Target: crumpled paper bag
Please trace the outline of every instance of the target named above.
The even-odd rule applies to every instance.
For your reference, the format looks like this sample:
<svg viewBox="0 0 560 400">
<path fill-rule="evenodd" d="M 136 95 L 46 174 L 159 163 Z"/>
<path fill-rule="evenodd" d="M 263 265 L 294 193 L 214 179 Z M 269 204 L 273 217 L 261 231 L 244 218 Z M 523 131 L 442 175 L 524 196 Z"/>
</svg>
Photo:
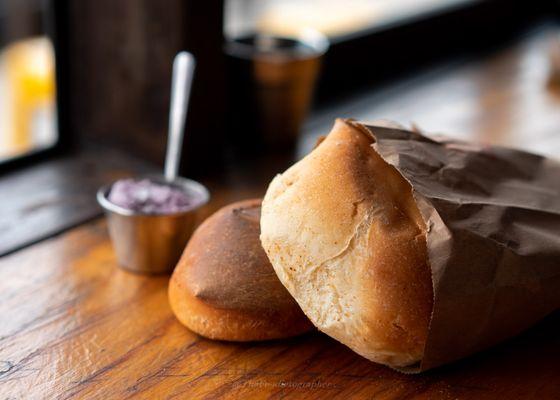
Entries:
<svg viewBox="0 0 560 400">
<path fill-rule="evenodd" d="M 427 244 L 434 291 L 434 304 L 424 356 L 419 365 L 412 366 L 402 372 L 420 372 L 454 361 L 484 349 L 519 333 L 560 307 L 560 162 L 527 152 L 494 146 L 484 146 L 438 137 L 429 138 L 418 132 L 387 126 L 367 126 L 377 141 L 372 145 L 385 161 L 394 166 L 413 187 L 414 196 L 427 227 Z M 357 126 L 364 127 L 356 122 L 348 121 Z"/>
</svg>

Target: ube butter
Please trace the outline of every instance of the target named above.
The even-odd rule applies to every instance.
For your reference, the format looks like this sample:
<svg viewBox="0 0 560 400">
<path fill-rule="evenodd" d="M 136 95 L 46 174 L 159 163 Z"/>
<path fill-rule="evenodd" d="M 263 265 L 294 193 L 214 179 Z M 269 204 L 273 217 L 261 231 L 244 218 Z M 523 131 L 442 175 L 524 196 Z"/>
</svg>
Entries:
<svg viewBox="0 0 560 400">
<path fill-rule="evenodd" d="M 124 179 L 115 182 L 112 186 L 108 196 L 108 200 L 118 206 L 136 212 L 151 214 L 168 214 L 186 211 L 199 205 L 205 200 L 196 193 L 188 193 L 178 187 L 157 182 L 147 179 L 138 180 L 132 179 Z"/>
</svg>

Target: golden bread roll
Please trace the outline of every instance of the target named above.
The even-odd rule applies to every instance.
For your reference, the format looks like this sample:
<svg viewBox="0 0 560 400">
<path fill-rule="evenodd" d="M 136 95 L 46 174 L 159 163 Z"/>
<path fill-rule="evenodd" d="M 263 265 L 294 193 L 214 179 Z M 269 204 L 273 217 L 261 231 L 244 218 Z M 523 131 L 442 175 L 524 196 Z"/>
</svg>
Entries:
<svg viewBox="0 0 560 400">
<path fill-rule="evenodd" d="M 191 330 L 203 336 L 213 339 L 236 341 L 253 341 L 291 337 L 313 329 L 313 326 L 304 315 L 298 305 L 279 281 L 262 248 L 259 239 L 260 198 L 235 203 L 221 209 L 206 220 L 195 232 L 189 242 L 171 278 L 169 288 L 169 296 L 171 308 L 180 321 Z"/>
<path fill-rule="evenodd" d="M 370 360 L 395 367 L 405 367 L 422 359 L 433 301 L 431 273 L 427 259 L 426 229 L 412 194 L 411 186 L 395 169 L 384 161 L 372 148 L 374 137 L 364 126 L 338 119 L 333 129 L 314 151 L 272 181 L 263 200 L 261 222 L 261 242 L 280 280 L 296 300 L 310 320 L 321 330 Z"/>
</svg>

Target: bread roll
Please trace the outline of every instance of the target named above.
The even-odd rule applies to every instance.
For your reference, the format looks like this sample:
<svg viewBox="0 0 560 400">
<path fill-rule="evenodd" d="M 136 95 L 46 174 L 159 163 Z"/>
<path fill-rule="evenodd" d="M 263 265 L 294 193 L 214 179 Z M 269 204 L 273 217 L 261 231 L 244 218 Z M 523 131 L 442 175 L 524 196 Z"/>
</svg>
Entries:
<svg viewBox="0 0 560 400">
<path fill-rule="evenodd" d="M 206 220 L 195 232 L 189 242 L 171 278 L 169 288 L 169 296 L 171 308 L 179 320 L 191 330 L 207 338 L 234 341 L 251 341 L 282 338 L 297 335 L 314 328 L 295 301 L 280 283 L 261 246 L 259 239 L 260 198 L 235 203 L 221 209 Z"/>
<path fill-rule="evenodd" d="M 297 301 L 310 320 L 321 330 L 370 360 L 395 367 L 405 367 L 422 359 L 433 301 L 431 275 L 427 260 L 426 229 L 412 194 L 411 186 L 394 168 L 386 163 L 372 148 L 374 137 L 365 127 L 353 122 L 338 119 L 332 131 L 313 152 L 272 181 L 263 201 L 261 223 L 261 242 L 280 280 Z"/>
</svg>

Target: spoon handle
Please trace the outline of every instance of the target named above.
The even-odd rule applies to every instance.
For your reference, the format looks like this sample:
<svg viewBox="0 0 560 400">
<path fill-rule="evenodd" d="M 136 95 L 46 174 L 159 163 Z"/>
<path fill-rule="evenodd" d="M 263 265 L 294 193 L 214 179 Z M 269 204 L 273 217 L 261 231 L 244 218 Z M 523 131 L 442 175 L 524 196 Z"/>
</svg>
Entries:
<svg viewBox="0 0 560 400">
<path fill-rule="evenodd" d="M 176 55 L 173 64 L 172 83 L 171 98 L 167 149 L 166 153 L 164 174 L 167 181 L 173 181 L 178 175 L 178 171 L 180 162 L 186 117 L 195 65 L 195 60 L 192 54 L 183 50 Z"/>
</svg>

